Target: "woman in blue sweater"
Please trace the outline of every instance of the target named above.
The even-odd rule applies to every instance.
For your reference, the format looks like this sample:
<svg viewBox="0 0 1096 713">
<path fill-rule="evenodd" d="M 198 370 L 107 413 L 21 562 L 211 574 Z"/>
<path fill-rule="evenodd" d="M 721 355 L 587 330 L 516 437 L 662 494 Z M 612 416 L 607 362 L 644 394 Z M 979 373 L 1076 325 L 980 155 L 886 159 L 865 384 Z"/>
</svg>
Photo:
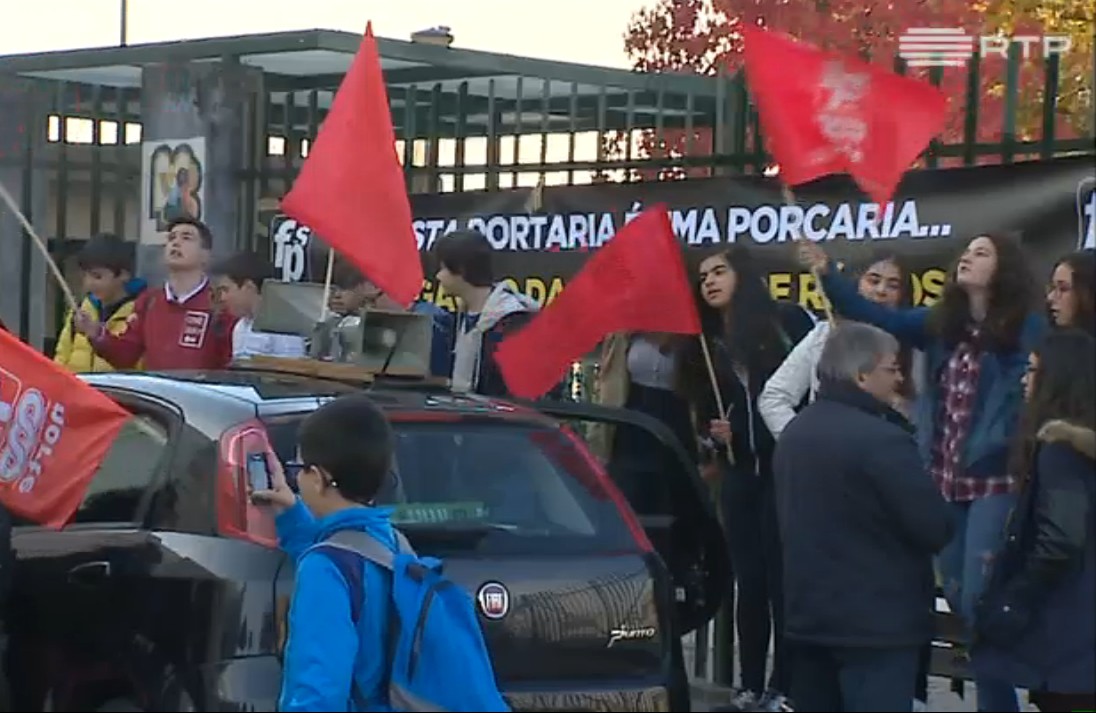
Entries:
<svg viewBox="0 0 1096 713">
<path fill-rule="evenodd" d="M 1028 259 L 1018 243 L 1001 235 L 982 235 L 969 242 L 949 276 L 940 299 L 931 307 L 892 309 L 862 298 L 852 282 L 831 268 L 825 252 L 814 243 L 800 243 L 800 260 L 820 273 L 822 285 L 836 312 L 847 318 L 870 323 L 887 330 L 907 346 L 924 351 L 923 390 L 914 411 L 918 443 L 925 466 L 952 507 L 957 521 L 956 538 L 940 555 L 938 565 L 948 605 L 971 626 L 974 606 L 983 591 L 990 563 L 1001 542 L 1005 522 L 1016 500 L 1020 482 L 1008 466 L 1009 443 L 1016 429 L 1022 402 L 1021 381 L 1029 354 L 1045 331 L 1046 321 L 1034 310 L 1036 289 L 1027 265 Z M 1019 711 L 1019 701 L 1012 685 L 985 675 L 975 675 L 979 711 Z"/>
</svg>

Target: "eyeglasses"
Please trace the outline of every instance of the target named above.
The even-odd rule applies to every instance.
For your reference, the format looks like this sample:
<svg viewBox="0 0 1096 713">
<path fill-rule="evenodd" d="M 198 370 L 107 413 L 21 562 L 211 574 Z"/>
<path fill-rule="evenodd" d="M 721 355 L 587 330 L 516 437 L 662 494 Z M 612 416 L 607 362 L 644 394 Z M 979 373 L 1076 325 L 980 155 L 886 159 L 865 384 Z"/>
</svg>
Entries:
<svg viewBox="0 0 1096 713">
<path fill-rule="evenodd" d="M 283 470 L 287 484 L 292 490 L 296 491 L 299 475 L 307 468 L 306 464 L 298 459 L 287 461 L 283 464 Z"/>
</svg>

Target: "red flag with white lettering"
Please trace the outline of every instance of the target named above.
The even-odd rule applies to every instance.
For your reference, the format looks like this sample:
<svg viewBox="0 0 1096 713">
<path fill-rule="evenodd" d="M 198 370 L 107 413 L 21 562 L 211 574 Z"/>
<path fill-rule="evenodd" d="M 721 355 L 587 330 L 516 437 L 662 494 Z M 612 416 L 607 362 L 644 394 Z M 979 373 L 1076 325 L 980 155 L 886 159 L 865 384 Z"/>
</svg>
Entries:
<svg viewBox="0 0 1096 713">
<path fill-rule="evenodd" d="M 941 90 L 924 81 L 903 76 L 859 60 L 827 52 L 775 32 L 755 27 L 744 27 L 746 73 L 769 149 L 780 168 L 782 182 L 792 187 L 827 174 L 847 172 L 875 202 L 889 202 L 903 174 L 933 138 L 944 129 L 947 112 L 947 98 Z"/>
<path fill-rule="evenodd" d="M 0 453 L 0 502 L 14 514 L 53 528 L 59 528 L 69 521 L 84 498 L 88 485 L 130 414 L 118 404 L 5 331 L 0 330 Z"/>
</svg>

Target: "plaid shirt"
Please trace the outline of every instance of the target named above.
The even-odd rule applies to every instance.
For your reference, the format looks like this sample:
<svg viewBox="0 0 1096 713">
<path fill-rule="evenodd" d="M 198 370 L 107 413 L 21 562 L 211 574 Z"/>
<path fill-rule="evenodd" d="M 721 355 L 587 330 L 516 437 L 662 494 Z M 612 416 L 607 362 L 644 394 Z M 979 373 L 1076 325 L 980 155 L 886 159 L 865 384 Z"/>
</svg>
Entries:
<svg viewBox="0 0 1096 713">
<path fill-rule="evenodd" d="M 941 404 L 937 422 L 942 424 L 940 433 L 934 443 L 930 471 L 946 501 L 965 502 L 989 496 L 1013 491 L 1016 485 L 1015 478 L 1007 475 L 974 478 L 964 475 L 962 462 L 964 446 L 969 432 L 979 378 L 981 353 L 976 344 L 978 332 L 972 332 L 969 339 L 959 344 L 947 364 L 940 377 Z"/>
</svg>

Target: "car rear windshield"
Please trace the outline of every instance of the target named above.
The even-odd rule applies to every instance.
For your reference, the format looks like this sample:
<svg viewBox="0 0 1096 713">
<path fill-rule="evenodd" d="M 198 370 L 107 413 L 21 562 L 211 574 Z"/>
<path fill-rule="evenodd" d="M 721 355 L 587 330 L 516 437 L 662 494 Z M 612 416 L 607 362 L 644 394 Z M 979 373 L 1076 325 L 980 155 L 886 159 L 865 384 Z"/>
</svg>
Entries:
<svg viewBox="0 0 1096 713">
<path fill-rule="evenodd" d="M 430 541 L 431 548 L 486 553 L 594 553 L 633 551 L 636 545 L 594 466 L 563 431 L 547 426 L 499 421 L 455 420 L 423 423 L 401 421 L 392 424 L 397 437 L 394 470 L 378 497 L 378 503 L 394 506 L 393 521 L 408 532 Z M 271 441 L 282 462 L 294 462 L 300 416 L 267 421 Z"/>
</svg>

